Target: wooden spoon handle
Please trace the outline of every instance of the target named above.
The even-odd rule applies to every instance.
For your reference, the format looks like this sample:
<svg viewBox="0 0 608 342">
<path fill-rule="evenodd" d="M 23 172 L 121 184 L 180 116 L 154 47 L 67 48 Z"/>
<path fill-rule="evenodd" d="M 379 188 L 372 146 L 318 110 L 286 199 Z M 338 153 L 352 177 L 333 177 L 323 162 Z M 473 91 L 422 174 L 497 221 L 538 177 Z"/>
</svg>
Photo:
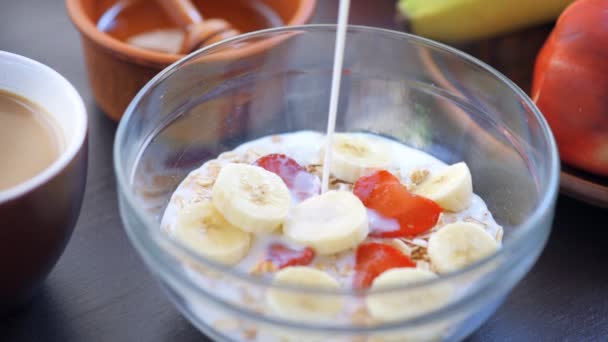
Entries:
<svg viewBox="0 0 608 342">
<path fill-rule="evenodd" d="M 192 25 L 199 24 L 203 22 L 203 18 L 198 10 L 190 0 L 156 0 L 158 4 L 162 7 L 166 14 L 170 17 L 172 21 L 180 27 L 186 29 Z"/>
</svg>

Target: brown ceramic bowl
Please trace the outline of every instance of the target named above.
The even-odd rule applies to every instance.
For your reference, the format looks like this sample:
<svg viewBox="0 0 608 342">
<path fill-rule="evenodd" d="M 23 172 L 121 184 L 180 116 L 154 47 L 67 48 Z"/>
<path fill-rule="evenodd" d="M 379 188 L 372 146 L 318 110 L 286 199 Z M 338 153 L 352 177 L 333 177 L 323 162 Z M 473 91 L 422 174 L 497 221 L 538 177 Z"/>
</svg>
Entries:
<svg viewBox="0 0 608 342">
<path fill-rule="evenodd" d="M 83 47 L 90 85 L 97 103 L 109 117 L 116 121 L 120 119 L 127 106 L 138 91 L 157 73 L 184 56 L 180 55 L 155 52 L 134 47 L 99 30 L 97 24 L 101 16 L 111 7 L 116 4 L 117 0 L 66 0 L 68 13 L 74 24 L 81 33 Z M 279 15 L 286 26 L 305 24 L 312 16 L 317 0 L 261 0 Z M 153 0 L 131 0 L 127 2 Z M 253 53 L 247 49 L 242 53 Z"/>
<path fill-rule="evenodd" d="M 67 80 L 51 69 L 35 61 L 16 55 L 0 51 L 0 88 L 21 96 L 44 108 L 56 121 L 61 131 L 64 142 L 64 148 L 60 156 L 47 168 L 30 179 L 0 192 L 0 315 L 5 314 L 22 305 L 29 300 L 46 277 L 61 255 L 71 235 L 79 214 L 84 193 L 87 168 L 87 116 L 84 104 L 77 92 Z"/>
</svg>

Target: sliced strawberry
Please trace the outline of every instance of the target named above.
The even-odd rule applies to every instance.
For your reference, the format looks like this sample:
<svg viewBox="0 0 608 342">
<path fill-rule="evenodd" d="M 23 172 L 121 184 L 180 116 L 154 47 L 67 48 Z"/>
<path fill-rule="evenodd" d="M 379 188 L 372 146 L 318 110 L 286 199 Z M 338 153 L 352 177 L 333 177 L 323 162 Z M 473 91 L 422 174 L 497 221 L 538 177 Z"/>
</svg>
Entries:
<svg viewBox="0 0 608 342">
<path fill-rule="evenodd" d="M 389 172 L 385 170 L 380 170 L 361 177 L 356 181 L 354 189 L 354 194 L 362 200 L 363 204 L 367 206 L 370 204 L 370 198 L 373 192 L 379 185 L 384 184 L 399 184 L 399 180 L 395 176 Z"/>
<path fill-rule="evenodd" d="M 353 286 L 357 289 L 362 289 L 370 287 L 375 278 L 388 269 L 404 267 L 416 267 L 415 263 L 400 251 L 394 247 L 381 243 L 372 242 L 359 245 L 356 252 L 356 257 L 355 274 Z"/>
<path fill-rule="evenodd" d="M 280 176 L 288 187 L 292 187 L 296 176 L 300 172 L 306 172 L 305 168 L 300 165 L 293 159 L 283 154 L 270 154 L 256 160 L 254 164 L 263 168 Z"/>
<path fill-rule="evenodd" d="M 284 245 L 277 243 L 272 243 L 268 248 L 267 254 L 268 258 L 267 260 L 271 261 L 273 264 L 279 268 L 283 268 L 289 266 L 302 266 L 309 265 L 314 258 L 315 254 L 312 249 L 308 247 L 303 249 L 297 250 L 292 249 Z"/>
<path fill-rule="evenodd" d="M 355 184 L 353 192 L 363 203 L 367 208 L 375 211 L 370 217 L 382 218 L 370 220 L 370 236 L 383 238 L 402 237 L 412 237 L 425 232 L 435 226 L 442 210 L 440 206 L 431 200 L 411 193 L 401 184 L 397 178 L 388 171 L 381 170 L 359 178 Z"/>
<path fill-rule="evenodd" d="M 300 165 L 293 159 L 283 154 L 270 154 L 256 160 L 254 164 L 278 175 L 292 192 L 294 196 L 300 200 L 302 200 L 320 193 L 320 181 L 316 176 L 307 172 L 305 168 Z"/>
</svg>

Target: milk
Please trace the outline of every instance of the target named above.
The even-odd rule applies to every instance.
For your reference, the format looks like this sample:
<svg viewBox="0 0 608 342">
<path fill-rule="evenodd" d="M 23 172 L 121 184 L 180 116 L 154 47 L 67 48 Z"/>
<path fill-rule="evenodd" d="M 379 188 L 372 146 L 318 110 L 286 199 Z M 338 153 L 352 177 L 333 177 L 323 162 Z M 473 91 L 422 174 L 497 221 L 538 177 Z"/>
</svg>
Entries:
<svg viewBox="0 0 608 342">
<path fill-rule="evenodd" d="M 339 14 L 334 57 L 334 62 L 332 74 L 332 82 L 331 89 L 329 115 L 328 114 L 326 146 L 332 146 L 339 99 L 341 78 L 345 44 L 346 32 L 348 21 L 348 13 L 350 5 L 350 0 L 340 0 Z M 327 148 L 324 158 L 321 188 L 322 193 L 326 192 L 328 188 L 330 173 L 329 166 L 331 165 L 332 153 L 332 148 Z"/>
<path fill-rule="evenodd" d="M 268 136 L 244 143 L 229 153 L 233 156 L 244 156 L 252 151 L 261 156 L 266 154 L 277 153 L 285 154 L 304 166 L 322 163 L 321 152 L 326 142 L 326 136 L 322 133 L 311 131 L 299 131 L 278 135 Z M 390 161 L 387 169 L 398 176 L 404 183 L 410 182 L 409 176 L 412 171 L 423 169 L 432 173 L 447 166 L 445 163 L 423 152 L 386 138 L 367 133 L 349 133 L 365 137 L 387 147 L 390 157 Z M 209 161 L 190 173 L 174 192 L 162 219 L 161 226 L 170 233 L 175 229 L 176 217 L 180 207 L 189 203 L 201 200 L 200 194 L 200 185 L 190 180 L 205 176 L 208 172 Z M 503 229 L 496 223 L 484 202 L 479 196 L 473 195 L 470 207 L 463 211 L 456 213 L 442 212 L 439 224 L 465 220 L 481 222 L 486 226 L 486 230 L 494 237 Z M 234 266 L 237 270 L 248 273 L 255 268 L 257 263 L 264 259 L 267 246 L 273 243 L 279 243 L 296 248 L 302 248 L 307 246 L 293 246 L 279 233 L 269 234 L 257 234 L 252 244 L 250 252 L 241 262 Z M 312 265 L 336 262 L 354 267 L 354 250 L 347 253 L 341 253 L 340 258 L 317 256 Z M 337 279 L 346 288 L 350 287 L 352 274 L 346 275 L 331 268 L 327 271 Z M 373 220 L 391 220 L 378 216 L 371 209 L 368 213 Z M 233 159 L 228 158 L 223 161 L 220 157 L 218 165 L 224 165 Z M 390 227 L 390 221 L 385 226 Z M 294 197 L 294 205 L 297 203 Z"/>
</svg>

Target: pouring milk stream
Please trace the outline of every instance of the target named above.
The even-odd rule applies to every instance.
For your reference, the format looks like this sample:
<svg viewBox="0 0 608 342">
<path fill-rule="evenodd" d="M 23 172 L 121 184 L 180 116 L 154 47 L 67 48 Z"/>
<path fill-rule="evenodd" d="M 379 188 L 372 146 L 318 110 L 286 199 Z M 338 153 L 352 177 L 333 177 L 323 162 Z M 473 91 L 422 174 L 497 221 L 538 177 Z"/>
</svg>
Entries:
<svg viewBox="0 0 608 342">
<path fill-rule="evenodd" d="M 324 158 L 322 178 L 322 194 L 328 190 L 329 184 L 330 169 L 332 153 L 333 134 L 335 130 L 335 125 L 337 113 L 340 90 L 341 77 L 344 54 L 346 30 L 347 28 L 350 0 L 340 0 L 338 20 L 338 25 L 336 37 L 332 80 L 328 121 L 327 125 L 326 146 Z"/>
</svg>

